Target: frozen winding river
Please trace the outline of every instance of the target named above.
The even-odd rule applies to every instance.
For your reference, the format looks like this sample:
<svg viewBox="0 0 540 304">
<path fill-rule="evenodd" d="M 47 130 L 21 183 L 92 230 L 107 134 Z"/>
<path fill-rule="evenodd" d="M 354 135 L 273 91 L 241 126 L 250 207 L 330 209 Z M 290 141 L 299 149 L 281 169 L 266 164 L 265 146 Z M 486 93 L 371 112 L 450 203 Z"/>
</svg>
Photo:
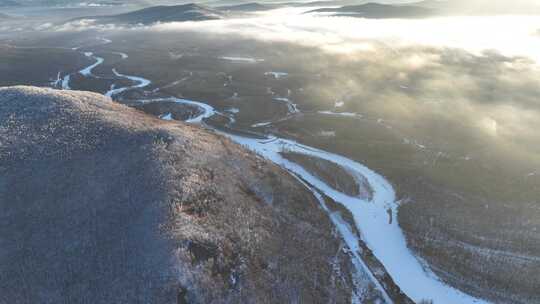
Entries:
<svg viewBox="0 0 540 304">
<path fill-rule="evenodd" d="M 264 140 L 216 131 L 273 162 L 288 171 L 307 187 L 319 201 L 322 207 L 329 215 L 336 228 L 351 250 L 353 263 L 359 272 L 366 273 L 373 282 L 387 303 L 393 303 L 389 296 L 359 255 L 359 243 L 350 226 L 337 214 L 327 208 L 321 194 L 328 196 L 348 209 L 353 216 L 356 225 L 361 234 L 361 238 L 384 266 L 394 281 L 406 295 L 417 303 L 426 298 L 437 304 L 450 304 L 489 303 L 483 300 L 472 297 L 444 283 L 408 249 L 404 235 L 397 221 L 398 203 L 392 186 L 384 177 L 355 161 L 339 155 L 301 144 L 295 141 L 271 136 Z M 281 152 L 293 152 L 331 162 L 351 173 L 358 179 L 365 178 L 374 192 L 370 201 L 340 192 L 309 172 L 300 165 L 284 158 Z M 188 118 L 187 123 L 204 123 L 204 119 L 220 113 L 206 103 L 171 97 L 139 101 L 143 102 L 172 101 L 197 107 L 201 110 L 196 116 Z M 114 97 L 131 89 L 148 87 L 152 82 L 141 77 L 122 74 L 113 68 L 113 72 L 116 77 L 130 80 L 134 84 L 123 87 L 113 87 L 104 95 Z M 86 77 L 96 77 L 91 71 L 103 63 L 103 59 L 88 52 L 82 54 L 97 61 L 78 72 Z M 56 84 L 63 89 L 70 89 L 70 73 L 61 78 L 59 74 Z M 115 52 L 124 60 L 128 58 L 127 54 Z M 394 220 L 388 221 L 389 212 Z M 352 298 L 353 303 L 359 300 Z M 103 39 L 107 44 L 110 40 Z"/>
</svg>

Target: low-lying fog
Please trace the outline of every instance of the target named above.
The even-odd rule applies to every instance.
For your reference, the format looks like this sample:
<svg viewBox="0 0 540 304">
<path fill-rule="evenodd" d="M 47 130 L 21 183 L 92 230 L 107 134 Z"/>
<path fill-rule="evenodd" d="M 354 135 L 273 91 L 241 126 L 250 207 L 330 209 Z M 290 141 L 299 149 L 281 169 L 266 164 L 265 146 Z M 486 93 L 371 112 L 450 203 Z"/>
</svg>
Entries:
<svg viewBox="0 0 540 304">
<path fill-rule="evenodd" d="M 388 119 L 415 121 L 417 127 L 428 127 L 442 122 L 474 134 L 472 138 L 487 137 L 506 148 L 504 154 L 529 155 L 537 160 L 540 149 L 540 136 L 537 131 L 540 123 L 540 73 L 538 66 L 540 59 L 540 18 L 533 16 L 491 16 L 443 17 L 420 19 L 369 19 L 349 17 L 330 17 L 305 13 L 313 8 L 285 8 L 251 14 L 237 18 L 196 22 L 178 22 L 128 28 L 112 25 L 95 25 L 90 19 L 63 24 L 46 22 L 35 26 L 36 30 L 59 32 L 98 30 L 104 33 L 118 31 L 140 31 L 141 35 L 156 33 L 192 32 L 226 37 L 258 40 L 265 43 L 282 42 L 305 47 L 301 57 L 314 59 L 294 63 L 298 68 L 309 69 L 315 67 L 333 74 L 328 82 L 311 88 L 317 98 L 340 99 L 339 95 L 347 95 L 346 106 L 348 111 L 375 112 Z M 335 73 L 341 64 L 343 73 Z"/>
<path fill-rule="evenodd" d="M 442 17 L 422 19 L 368 19 L 352 17 L 328 17 L 304 13 L 311 9 L 301 8 L 287 8 L 258 13 L 252 17 L 199 22 L 167 23 L 154 26 L 154 30 L 190 30 L 217 33 L 230 33 L 248 36 L 256 39 L 285 41 L 320 47 L 330 51 L 349 53 L 359 50 L 374 50 L 373 43 L 385 44 L 390 48 L 415 45 L 458 48 L 478 54 L 486 50 L 495 50 L 505 55 L 524 55 L 538 60 L 540 47 L 540 19 L 535 16 L 488 16 Z"/>
<path fill-rule="evenodd" d="M 343 65 L 343 75 L 333 73 L 330 82 L 312 88 L 320 96 L 334 97 L 340 94 L 348 94 L 349 110 L 378 112 L 389 119 L 416 121 L 416 125 L 428 128 L 441 122 L 460 129 L 466 126 L 475 136 L 489 137 L 506 148 L 504 153 L 528 154 L 538 156 L 540 149 L 540 135 L 536 131 L 540 123 L 540 76 L 538 65 L 540 58 L 540 18 L 531 16 L 444 17 L 412 20 L 386 19 L 368 19 L 349 17 L 322 17 L 303 13 L 306 9 L 280 9 L 257 14 L 251 17 L 228 20 L 158 24 L 145 30 L 159 32 L 192 31 L 204 33 L 238 35 L 268 42 L 286 42 L 315 48 L 312 55 L 304 52 L 302 56 L 315 58 L 304 62 L 323 70 L 336 70 L 336 64 Z M 315 56 L 315 49 L 327 53 L 326 57 Z"/>
</svg>

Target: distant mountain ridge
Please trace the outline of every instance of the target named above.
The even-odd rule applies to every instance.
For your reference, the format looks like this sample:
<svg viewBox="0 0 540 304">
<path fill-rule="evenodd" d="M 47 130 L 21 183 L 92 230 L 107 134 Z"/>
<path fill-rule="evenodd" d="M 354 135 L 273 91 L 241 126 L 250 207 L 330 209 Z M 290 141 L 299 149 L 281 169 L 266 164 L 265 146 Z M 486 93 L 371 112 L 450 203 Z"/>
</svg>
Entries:
<svg viewBox="0 0 540 304">
<path fill-rule="evenodd" d="M 104 16 L 97 16 L 81 17 L 70 21 L 86 19 L 90 19 L 94 20 L 98 23 L 104 24 L 108 24 L 112 23 L 117 24 L 140 24 L 147 25 L 162 22 L 172 22 L 197 21 L 221 19 L 224 15 L 217 10 L 197 4 L 192 3 L 188 4 L 171 6 L 154 6 L 126 13 L 116 15 Z"/>
<path fill-rule="evenodd" d="M 21 5 L 21 4 L 15 1 L 9 0 L 0 0 L 0 7 L 16 7 Z"/>
<path fill-rule="evenodd" d="M 422 18 L 432 16 L 437 14 L 436 10 L 418 6 L 410 5 L 392 5 L 375 3 L 371 2 L 366 4 L 350 6 L 345 6 L 337 8 L 327 8 L 317 9 L 307 12 L 310 13 L 332 13 L 336 16 L 348 16 L 368 18 L 378 19 L 391 18 Z"/>
<path fill-rule="evenodd" d="M 96 7 L 102 6 L 103 7 L 111 6 L 128 5 L 147 5 L 158 5 L 152 2 L 145 0 L 0 0 L 0 7 L 5 6 L 14 6 L 37 7 L 75 7 L 79 6 Z M 4 5 L 1 3 L 12 3 L 9 5 Z"/>
<path fill-rule="evenodd" d="M 464 16 L 487 15 L 540 15 L 540 1 L 536 4 L 526 0 L 515 0 L 512 5 L 488 0 L 424 0 L 416 2 L 393 4 L 383 4 L 375 2 L 367 2 L 360 0 L 339 0 L 337 1 L 318 1 L 299 4 L 293 6 L 333 6 L 340 5 L 341 7 L 331 7 L 316 9 L 308 13 L 334 13 L 334 16 L 351 16 L 380 19 L 387 18 L 423 18 L 433 16 Z"/>
<path fill-rule="evenodd" d="M 504 4 L 489 0 L 477 0 L 473 1 L 469 0 L 424 0 L 416 3 L 410 3 L 413 5 L 437 10 L 445 15 L 507 15 L 511 14 L 526 15 L 540 14 L 540 0 L 533 4 L 532 1 L 524 0 L 514 0 Z"/>
<path fill-rule="evenodd" d="M 275 7 L 272 5 L 267 5 L 256 2 L 249 2 L 251 3 L 240 4 L 236 5 L 222 6 L 217 7 L 218 10 L 223 11 L 232 11 L 245 12 L 260 11 L 273 9 Z"/>
<path fill-rule="evenodd" d="M 362 0 L 335 0 L 337 1 L 329 0 L 319 0 L 321 1 L 299 2 L 287 2 L 286 4 L 290 6 L 301 7 L 314 7 L 335 6 L 345 6 L 360 5 L 365 4 L 370 1 Z"/>
</svg>

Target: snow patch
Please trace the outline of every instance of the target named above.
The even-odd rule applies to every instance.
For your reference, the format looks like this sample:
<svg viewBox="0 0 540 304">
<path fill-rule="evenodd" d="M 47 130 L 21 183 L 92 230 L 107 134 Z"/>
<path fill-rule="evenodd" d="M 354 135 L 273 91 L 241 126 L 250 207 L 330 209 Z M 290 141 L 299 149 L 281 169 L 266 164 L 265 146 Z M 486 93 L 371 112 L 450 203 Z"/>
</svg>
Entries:
<svg viewBox="0 0 540 304">
<path fill-rule="evenodd" d="M 289 98 L 283 97 L 274 97 L 273 100 L 283 102 L 287 105 L 289 114 L 295 114 L 300 112 L 298 109 L 296 104 L 292 102 Z"/>
<path fill-rule="evenodd" d="M 168 121 L 173 120 L 172 115 L 171 113 L 165 113 L 167 114 L 160 115 L 159 118 L 163 120 L 167 120 Z"/>
<path fill-rule="evenodd" d="M 250 126 L 254 128 L 260 127 L 263 127 L 271 124 L 273 122 L 260 122 L 262 123 L 257 123 Z"/>
<path fill-rule="evenodd" d="M 71 89 L 69 85 L 70 80 L 71 76 L 72 75 L 68 74 L 64 76 L 62 80 L 62 89 L 65 90 L 69 90 Z"/>
<path fill-rule="evenodd" d="M 324 131 L 320 131 L 318 134 L 323 137 L 334 137 L 336 136 L 336 132 L 334 131 L 326 131 L 322 130 Z"/>
<path fill-rule="evenodd" d="M 270 76 L 276 79 L 279 79 L 287 77 L 289 74 L 285 72 L 277 72 L 271 71 L 269 72 L 265 72 L 264 75 L 266 76 Z"/>
<path fill-rule="evenodd" d="M 93 76 L 92 71 L 94 68 L 100 65 L 104 62 L 104 59 L 100 57 L 94 56 L 92 52 L 86 52 L 83 54 L 87 57 L 90 57 L 96 60 L 97 61 L 93 64 L 79 71 L 80 74 L 86 77 Z"/>
<path fill-rule="evenodd" d="M 218 113 L 214 109 L 212 106 L 200 102 L 184 99 L 173 97 L 169 97 L 167 98 L 161 98 L 145 100 L 138 100 L 142 103 L 147 103 L 167 101 L 172 102 L 194 106 L 200 109 L 200 113 L 197 115 L 186 120 L 185 122 L 190 123 L 198 124 L 202 123 L 202 119 L 208 118 Z"/>
<path fill-rule="evenodd" d="M 345 102 L 344 104 L 344 101 L 336 101 L 334 105 L 335 108 L 339 108 L 344 106 Z"/>
<path fill-rule="evenodd" d="M 121 59 L 124 60 L 128 58 L 129 57 L 126 53 L 118 52 L 114 52 L 112 53 L 120 56 L 121 56 Z"/>
<path fill-rule="evenodd" d="M 351 112 L 342 112 L 324 111 L 318 111 L 319 114 L 328 115 L 342 116 L 349 117 L 353 117 L 360 118 L 364 117 L 360 114 Z"/>
<path fill-rule="evenodd" d="M 147 79 L 140 77 L 133 76 L 121 74 L 122 73 L 117 72 L 117 70 L 113 68 L 113 73 L 118 77 L 128 79 L 136 83 L 135 85 L 125 87 L 115 88 L 112 85 L 110 90 L 105 93 L 105 96 L 111 97 L 111 98 L 115 96 L 128 90 L 139 88 L 143 88 L 151 84 L 151 81 Z"/>
<path fill-rule="evenodd" d="M 237 57 L 221 56 L 223 57 L 218 57 L 221 59 L 235 62 L 248 63 L 254 63 L 263 62 L 264 60 L 265 59 L 260 59 L 248 57 Z"/>
<path fill-rule="evenodd" d="M 240 112 L 241 111 L 237 108 L 227 108 L 229 109 L 225 109 L 225 111 L 231 113 L 236 114 Z"/>
</svg>

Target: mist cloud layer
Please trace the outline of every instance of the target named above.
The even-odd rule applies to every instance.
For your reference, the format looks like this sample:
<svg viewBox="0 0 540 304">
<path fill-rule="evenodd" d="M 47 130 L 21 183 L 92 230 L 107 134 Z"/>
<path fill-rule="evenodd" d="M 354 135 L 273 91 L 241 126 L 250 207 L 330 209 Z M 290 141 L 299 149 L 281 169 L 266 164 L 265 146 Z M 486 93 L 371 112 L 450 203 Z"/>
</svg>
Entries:
<svg viewBox="0 0 540 304">
<path fill-rule="evenodd" d="M 223 37 L 232 41 L 246 39 L 261 42 L 271 48 L 273 43 L 283 43 L 305 48 L 298 54 L 290 54 L 291 65 L 304 70 L 316 70 L 326 75 L 325 81 L 309 83 L 305 89 L 308 101 L 331 104 L 338 99 L 345 99 L 346 110 L 377 115 L 401 124 L 406 128 L 415 125 L 411 133 L 419 134 L 420 130 L 430 130 L 430 136 L 444 142 L 447 130 L 453 129 L 464 142 L 480 146 L 489 142 L 493 150 L 500 154 L 511 153 L 527 160 L 539 161 L 540 137 L 537 131 L 540 126 L 540 34 L 540 19 L 529 16 L 516 16 L 446 17 L 412 20 L 387 19 L 381 20 L 341 17 L 319 17 L 305 14 L 303 9 L 282 9 L 256 14 L 249 17 L 198 22 L 167 23 L 129 29 L 110 25 L 98 26 L 89 22 L 81 22 L 54 29 L 63 31 L 97 29 L 101 31 L 139 31 L 142 36 L 158 33 L 171 37 L 176 33 L 194 33 L 201 36 Z"/>
<path fill-rule="evenodd" d="M 459 48 L 477 54 L 487 50 L 495 50 L 507 56 L 527 56 L 536 60 L 540 60 L 540 37 L 536 35 L 540 25 L 540 19 L 529 16 L 446 17 L 412 20 L 394 19 L 368 19 L 349 17 L 322 17 L 301 13 L 307 10 L 303 9 L 280 9 L 258 14 L 255 17 L 198 22 L 168 23 L 153 26 L 153 29 L 160 31 L 188 30 L 204 32 L 242 35 L 257 39 L 269 41 L 284 41 L 319 47 L 330 51 L 341 52 L 353 52 L 357 50 L 370 50 L 372 43 L 385 44 L 395 49 L 402 46 L 419 45 Z"/>
</svg>

